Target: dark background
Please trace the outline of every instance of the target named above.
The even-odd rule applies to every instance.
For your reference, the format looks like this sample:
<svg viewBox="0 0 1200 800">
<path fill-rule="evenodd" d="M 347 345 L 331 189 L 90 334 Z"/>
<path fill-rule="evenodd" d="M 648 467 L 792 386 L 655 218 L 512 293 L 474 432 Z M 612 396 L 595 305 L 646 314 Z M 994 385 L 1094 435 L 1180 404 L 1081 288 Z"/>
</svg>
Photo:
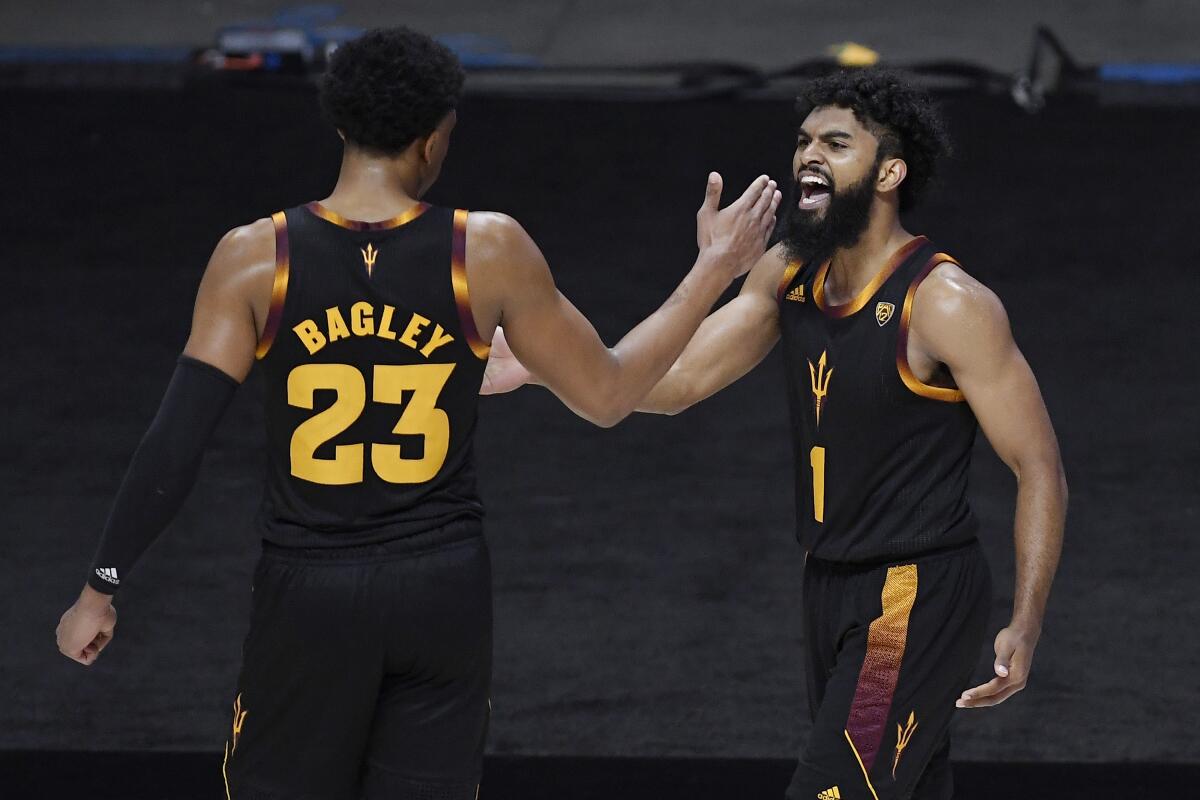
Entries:
<svg viewBox="0 0 1200 800">
<path fill-rule="evenodd" d="M 212 443 L 200 480 L 182 514 L 122 589 L 117 640 L 94 668 L 85 670 L 55 652 L 53 626 L 77 592 L 122 470 L 154 412 L 188 330 L 192 298 L 208 254 L 225 229 L 326 194 L 337 174 L 338 139 L 318 121 L 310 89 L 197 87 L 182 91 L 0 91 L 3 228 L 3 500 L 0 749 L 220 750 L 247 616 L 262 457 L 257 380 L 249 380 Z M 998 97 L 943 95 L 958 148 L 938 192 L 908 221 L 1000 294 L 1040 383 L 1060 437 L 1072 493 L 1066 551 L 1028 691 L 996 709 L 960 713 L 956 754 L 970 760 L 1197 761 L 1198 566 L 1197 265 L 1200 261 L 1194 218 L 1199 108 L 1104 107 L 1068 97 L 1029 117 Z M 502 754 L 791 757 L 807 732 L 798 583 L 802 556 L 792 537 L 792 467 L 778 352 L 757 370 L 710 401 L 675 418 L 635 417 L 608 432 L 587 426 L 540 388 L 482 401 L 478 452 L 496 580 L 496 666 L 491 751 Z M 512 213 L 544 248 L 561 286 L 611 343 L 664 299 L 694 257 L 693 215 L 710 168 L 739 189 L 758 172 L 787 176 L 794 126 L 788 102 L 590 103 L 467 97 L 435 203 Z M 1011 601 L 1013 478 L 981 441 L 972 474 L 972 497 L 997 579 L 992 630 L 1005 624 Z"/>
</svg>

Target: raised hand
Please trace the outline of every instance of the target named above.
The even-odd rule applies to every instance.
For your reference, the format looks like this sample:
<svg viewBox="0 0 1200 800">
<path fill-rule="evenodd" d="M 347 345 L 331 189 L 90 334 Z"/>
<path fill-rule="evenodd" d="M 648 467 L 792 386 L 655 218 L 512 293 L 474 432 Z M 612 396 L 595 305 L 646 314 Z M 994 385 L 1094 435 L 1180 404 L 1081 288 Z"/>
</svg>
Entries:
<svg viewBox="0 0 1200 800">
<path fill-rule="evenodd" d="M 775 225 L 775 215 L 782 198 L 775 182 L 764 175 L 752 182 L 738 199 L 724 209 L 718 209 L 724 182 L 718 172 L 709 175 L 705 199 L 697 214 L 697 242 L 701 250 L 727 256 L 724 261 L 732 271 L 730 280 L 746 273 L 765 251 L 768 239 Z"/>
</svg>

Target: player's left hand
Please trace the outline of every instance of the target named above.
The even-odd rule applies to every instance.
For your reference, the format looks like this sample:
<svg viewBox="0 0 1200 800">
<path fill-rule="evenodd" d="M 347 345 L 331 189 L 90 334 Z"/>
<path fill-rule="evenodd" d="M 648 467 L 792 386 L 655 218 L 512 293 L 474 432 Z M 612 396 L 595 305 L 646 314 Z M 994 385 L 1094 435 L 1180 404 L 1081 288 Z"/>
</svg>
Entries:
<svg viewBox="0 0 1200 800">
<path fill-rule="evenodd" d="M 995 655 L 994 670 L 997 677 L 988 682 L 965 691 L 956 702 L 958 708 L 975 708 L 995 706 L 1025 688 L 1038 638 L 1037 633 L 1022 627 L 1011 624 L 999 632 L 995 641 Z"/>
<path fill-rule="evenodd" d="M 514 355 L 508 345 L 502 327 L 496 327 L 479 394 L 484 395 L 510 392 L 533 381 L 532 375 Z"/>
</svg>

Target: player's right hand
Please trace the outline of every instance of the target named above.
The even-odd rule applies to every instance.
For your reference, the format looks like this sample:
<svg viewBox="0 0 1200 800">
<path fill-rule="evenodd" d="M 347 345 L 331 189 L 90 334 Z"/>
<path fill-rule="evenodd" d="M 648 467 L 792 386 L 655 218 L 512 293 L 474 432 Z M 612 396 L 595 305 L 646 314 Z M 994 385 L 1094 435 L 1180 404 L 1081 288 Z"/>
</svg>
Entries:
<svg viewBox="0 0 1200 800">
<path fill-rule="evenodd" d="M 497 327 L 494 333 L 479 394 L 484 395 L 510 392 L 533 381 L 531 373 L 514 355 L 508 345 L 502 327 Z"/>
<path fill-rule="evenodd" d="M 112 641 L 117 617 L 116 611 L 110 602 L 111 598 L 86 586 L 79 599 L 62 615 L 56 631 L 56 637 L 59 650 L 67 657 L 88 667 L 95 662 L 100 652 Z"/>
<path fill-rule="evenodd" d="M 748 272 L 762 255 L 775 224 L 775 215 L 783 197 L 775 182 L 764 175 L 752 182 L 738 199 L 724 209 L 719 209 L 723 183 L 719 173 L 713 172 L 709 177 L 704 202 L 697 214 L 697 240 L 702 252 L 713 255 L 727 269 L 730 281 Z"/>
</svg>

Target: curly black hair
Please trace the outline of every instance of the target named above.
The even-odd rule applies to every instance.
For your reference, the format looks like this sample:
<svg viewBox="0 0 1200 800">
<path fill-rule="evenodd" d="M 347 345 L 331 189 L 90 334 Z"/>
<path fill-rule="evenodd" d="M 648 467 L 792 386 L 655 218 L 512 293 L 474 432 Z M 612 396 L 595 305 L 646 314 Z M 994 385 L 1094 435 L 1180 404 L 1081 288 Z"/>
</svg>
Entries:
<svg viewBox="0 0 1200 800">
<path fill-rule="evenodd" d="M 796 100 L 796 110 L 800 124 L 814 109 L 825 106 L 836 106 L 852 110 L 857 118 L 879 141 L 879 158 L 902 158 L 907 166 L 907 176 L 899 188 L 900 210 L 905 211 L 916 205 L 934 177 L 939 159 L 950 152 L 950 143 L 943 119 L 930 97 L 899 72 L 879 67 L 845 70 L 811 81 Z"/>
<path fill-rule="evenodd" d="M 415 140 L 430 133 L 450 111 L 456 108 L 465 76 L 459 60 L 451 50 L 428 36 L 403 26 L 372 30 L 340 46 L 332 56 L 320 88 L 320 102 L 323 116 L 352 143 L 365 149 L 391 155 L 399 153 Z"/>
</svg>

